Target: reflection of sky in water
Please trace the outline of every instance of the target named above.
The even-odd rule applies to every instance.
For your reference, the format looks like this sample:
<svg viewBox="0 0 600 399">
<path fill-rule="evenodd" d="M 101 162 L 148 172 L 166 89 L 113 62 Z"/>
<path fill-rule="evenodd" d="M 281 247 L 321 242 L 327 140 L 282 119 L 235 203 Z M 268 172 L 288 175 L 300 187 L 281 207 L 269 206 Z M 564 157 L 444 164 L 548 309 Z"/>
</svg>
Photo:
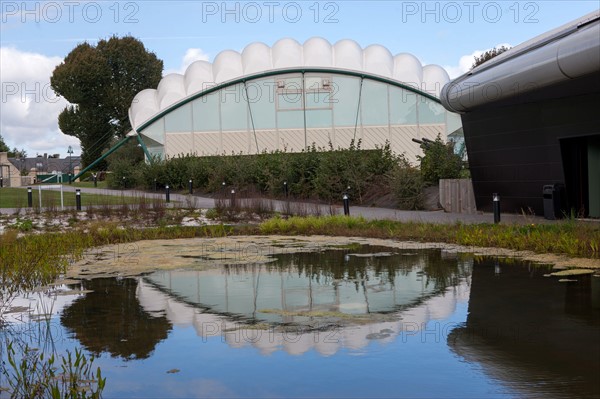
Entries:
<svg viewBox="0 0 600 399">
<path fill-rule="evenodd" d="M 418 256 L 354 257 L 352 266 L 341 264 L 335 259 L 348 259 L 339 250 L 324 270 L 312 273 L 316 254 L 294 258 L 300 273 L 291 268 L 279 273 L 274 269 L 245 267 L 244 271 L 162 272 L 134 279 L 99 279 L 82 283 L 94 292 L 86 295 L 58 296 L 51 325 L 57 351 L 84 345 L 100 354 L 94 365 L 100 366 L 107 381 L 106 397 L 265 397 L 273 396 L 322 397 L 516 397 L 528 394 L 530 374 L 551 386 L 552 374 L 539 374 L 540 365 L 533 367 L 535 354 L 525 362 L 507 359 L 514 341 L 506 347 L 482 342 L 480 338 L 465 333 L 497 297 L 505 305 L 510 297 L 515 300 L 506 313 L 535 321 L 546 316 L 524 312 L 529 296 L 544 291 L 544 297 L 554 297 L 547 305 L 553 309 L 564 302 L 565 285 L 542 277 L 544 270 L 530 270 L 515 264 L 503 265 L 499 275 L 494 272 L 495 262 L 475 261 L 477 281 L 471 277 L 472 258 L 458 256 L 442 259 L 437 251 L 421 251 Z M 366 323 L 349 323 L 333 328 L 305 331 L 306 318 L 292 317 L 285 320 L 296 324 L 286 335 L 275 327 L 257 331 L 246 329 L 253 313 L 263 307 L 295 311 L 334 309 L 353 315 L 364 313 L 367 299 L 372 309 L 396 310 L 389 319 L 373 319 Z M 591 318 L 577 313 L 579 330 L 572 333 L 578 336 L 599 330 Z M 559 311 L 556 317 L 561 323 L 570 322 L 574 312 L 581 312 L 570 304 L 568 319 Z M 197 281 L 211 282 L 204 288 L 208 301 L 198 294 Z M 576 294 L 577 303 L 587 312 L 581 292 L 572 294 L 572 285 L 566 299 Z M 481 327 L 493 326 L 492 321 L 511 326 L 502 319 L 494 320 L 494 311 Z M 281 322 L 281 315 L 258 314 L 259 319 Z M 227 297 L 220 284 L 227 280 L 235 286 Z M 492 288 L 503 282 L 501 299 Z M 347 288 L 349 292 L 331 290 L 334 283 Z M 261 293 L 272 300 L 255 304 Z M 534 312 L 544 312 L 545 307 L 535 302 Z M 504 368 L 511 371 L 500 376 L 495 370 Z M 549 387 L 545 397 L 558 396 Z M 305 285 L 312 279 L 312 293 Z M 366 284 L 355 284 L 357 279 L 367 280 Z M 552 329 L 544 339 L 552 340 Z M 259 288 L 249 294 L 247 287 Z M 123 342 L 110 342 L 120 336 Z M 256 284 L 260 272 L 264 278 Z M 63 327 L 57 313 L 62 313 Z M 85 329 L 76 323 L 87 323 Z"/>
<path fill-rule="evenodd" d="M 300 355 L 283 350 L 271 352 L 266 356 L 253 345 L 242 340 L 236 345 L 219 337 L 199 338 L 194 325 L 176 326 L 168 339 L 158 344 L 152 357 L 143 361 L 144 366 L 140 367 L 134 362 L 125 363 L 127 367 L 118 370 L 120 383 L 108 386 L 115 396 L 128 396 L 139 389 L 143 392 L 162 392 L 156 396 L 183 397 L 206 396 L 229 396 L 264 397 L 273 395 L 363 397 L 400 396 L 417 397 L 423 394 L 439 397 L 447 392 L 449 383 L 453 384 L 452 397 L 483 397 L 493 393 L 500 395 L 502 390 L 471 365 L 459 361 L 446 345 L 446 334 L 450 328 L 464 322 L 466 318 L 467 303 L 462 300 L 448 317 L 428 322 L 425 329 L 419 332 L 411 330 L 392 339 L 365 341 L 365 345 L 355 348 L 342 348 L 332 356 L 323 356 L 318 349 L 318 343 L 326 339 L 343 339 L 343 335 L 354 327 L 333 331 L 304 334 L 314 346 Z M 181 369 L 178 374 L 165 374 L 171 368 Z M 303 350 L 306 341 L 297 341 Z M 140 381 L 131 386 L 128 381 Z M 460 380 L 460 386 L 453 385 Z"/>
</svg>

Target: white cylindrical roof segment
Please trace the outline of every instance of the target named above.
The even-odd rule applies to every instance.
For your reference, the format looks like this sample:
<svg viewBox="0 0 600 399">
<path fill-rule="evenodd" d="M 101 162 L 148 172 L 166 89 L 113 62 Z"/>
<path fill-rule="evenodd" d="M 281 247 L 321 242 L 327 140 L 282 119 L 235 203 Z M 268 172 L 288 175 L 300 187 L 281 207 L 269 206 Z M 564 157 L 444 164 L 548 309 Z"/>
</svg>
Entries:
<svg viewBox="0 0 600 399">
<path fill-rule="evenodd" d="M 363 64 L 362 49 L 358 43 L 349 39 L 343 39 L 334 44 L 334 65 L 336 68 L 353 70 L 358 71 L 363 71 Z"/>
<path fill-rule="evenodd" d="M 441 90 L 446 83 L 450 81 L 449 75 L 445 69 L 437 65 L 428 65 L 423 68 L 423 77 L 421 87 L 421 91 L 425 92 L 435 97 L 439 98 Z"/>
<path fill-rule="evenodd" d="M 200 92 L 214 84 L 214 79 L 212 69 L 212 64 L 206 61 L 195 61 L 189 66 L 185 72 L 185 84 L 186 94 Z"/>
<path fill-rule="evenodd" d="M 272 54 L 273 67 L 276 69 L 299 67 L 303 66 L 303 54 L 302 45 L 295 40 L 289 38 L 279 39 L 273 46 L 271 54 Z"/>
<path fill-rule="evenodd" d="M 304 64 L 316 67 L 332 67 L 333 63 L 333 55 L 332 46 L 326 39 L 315 37 L 306 41 L 303 46 Z"/>
<path fill-rule="evenodd" d="M 213 64 L 213 74 L 216 85 L 217 84 L 243 76 L 242 58 L 241 54 L 231 50 L 225 50 L 217 55 Z"/>
<path fill-rule="evenodd" d="M 245 47 L 242 53 L 242 57 L 243 71 L 244 75 L 249 75 L 259 73 L 266 70 L 272 70 L 273 66 L 271 52 L 271 48 L 262 42 L 255 42 Z"/>
<path fill-rule="evenodd" d="M 299 68 L 330 69 L 334 74 L 336 70 L 375 76 L 395 81 L 428 93 L 437 97 L 442 86 L 449 81 L 448 75 L 443 68 L 436 65 L 430 65 L 423 67 L 417 58 L 411 54 L 401 53 L 395 56 L 386 48 L 380 45 L 371 45 L 363 49 L 355 41 L 347 39 L 341 40 L 333 44 L 321 37 L 312 37 L 302 44 L 292 38 L 284 38 L 274 43 L 272 47 L 260 42 L 250 43 L 241 53 L 231 50 L 225 50 L 217 55 L 212 64 L 206 61 L 196 61 L 187 68 L 184 75 L 172 74 L 163 77 L 156 90 L 148 89 L 141 92 L 136 96 L 130 107 L 130 121 L 135 130 L 173 105 L 187 98 L 198 95 L 212 87 L 266 72 Z"/>
<path fill-rule="evenodd" d="M 129 112 L 130 123 L 134 127 L 143 125 L 142 123 L 153 117 L 160 108 L 157 97 L 158 97 L 158 91 L 154 89 L 145 89 L 137 94 L 133 100 Z"/>
<path fill-rule="evenodd" d="M 363 64 L 365 72 L 370 73 L 392 79 L 394 64 L 393 56 L 388 49 L 380 45 L 371 45 L 363 50 Z"/>
<path fill-rule="evenodd" d="M 407 53 L 402 53 L 394 56 L 394 72 L 393 79 L 403 82 L 408 86 L 420 89 L 423 78 L 423 67 L 420 61 L 414 55 Z"/>
<path fill-rule="evenodd" d="M 157 89 L 158 93 L 158 102 L 161 109 L 164 109 L 177 102 L 186 94 L 183 75 L 173 73 L 163 77 L 159 84 Z"/>
</svg>

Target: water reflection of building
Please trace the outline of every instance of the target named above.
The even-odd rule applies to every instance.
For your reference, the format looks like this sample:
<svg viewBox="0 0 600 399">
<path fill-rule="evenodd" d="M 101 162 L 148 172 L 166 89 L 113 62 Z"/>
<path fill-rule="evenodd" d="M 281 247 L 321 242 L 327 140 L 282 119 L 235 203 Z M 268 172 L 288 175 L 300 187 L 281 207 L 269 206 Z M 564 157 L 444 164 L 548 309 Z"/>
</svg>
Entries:
<svg viewBox="0 0 600 399">
<path fill-rule="evenodd" d="M 445 260 L 436 252 L 420 256 L 385 253 L 359 254 L 345 254 L 340 251 L 331 251 L 327 256 L 311 253 L 289 255 L 269 264 L 237 265 L 199 271 L 157 272 L 145 278 L 147 282 L 186 302 L 196 305 L 212 313 L 228 315 L 247 320 L 258 320 L 273 323 L 304 322 L 297 312 L 338 312 L 351 315 L 390 312 L 414 305 L 453 284 L 459 272 L 456 259 Z"/>
<path fill-rule="evenodd" d="M 496 262 L 488 260 L 475 261 L 469 301 L 469 312 L 466 325 L 453 331 L 448 338 L 449 347 L 468 361 L 480 363 L 488 374 L 525 396 L 534 397 L 600 397 L 600 347 L 598 339 L 600 335 L 600 310 L 596 304 L 600 288 L 597 277 L 583 276 L 577 278 L 577 282 L 563 283 L 542 276 L 546 271 L 542 268 L 524 268 L 511 265 L 498 267 Z"/>
<path fill-rule="evenodd" d="M 140 279 L 138 283 L 137 297 L 145 311 L 156 316 L 163 316 L 177 327 L 193 327 L 200 338 L 207 339 L 220 337 L 232 347 L 242 347 L 253 346 L 265 355 L 281 349 L 293 355 L 299 355 L 313 349 L 325 356 L 332 355 L 342 348 L 357 350 L 367 346 L 371 340 L 376 339 L 383 343 L 394 341 L 399 333 L 417 334 L 430 321 L 443 320 L 454 312 L 458 303 L 467 301 L 469 294 L 469 284 L 465 281 L 441 294 L 427 299 L 414 307 L 406 309 L 399 314 L 400 318 L 388 321 L 351 325 L 322 331 L 318 330 L 309 330 L 300 325 L 285 332 L 273 328 L 255 329 L 224 315 L 204 312 L 200 309 L 171 295 Z M 449 326 L 439 325 L 427 332 L 431 335 L 433 331 L 441 335 L 448 332 Z"/>
<path fill-rule="evenodd" d="M 231 268 L 196 271 L 162 271 L 139 279 L 136 296 L 145 311 L 158 317 L 165 317 L 176 326 L 193 327 L 202 338 L 220 337 L 233 347 L 253 346 L 265 355 L 279 350 L 298 355 L 314 349 L 323 355 L 332 355 L 341 348 L 360 349 L 374 339 L 384 342 L 393 340 L 402 331 L 416 333 L 429 321 L 446 318 L 455 311 L 457 303 L 468 298 L 469 286 L 464 276 L 471 267 L 454 259 L 442 261 L 438 255 L 435 260 L 446 273 L 446 280 L 426 273 L 428 261 L 426 256 L 360 257 L 340 263 L 342 270 L 309 267 L 317 254 L 303 254 L 285 267 L 278 265 L 249 265 Z M 315 317 L 326 312 L 350 316 L 395 312 L 395 317 L 363 319 L 358 323 L 344 323 L 344 327 L 320 329 L 319 323 L 327 323 L 327 318 Z M 384 266 L 388 263 L 394 267 L 388 269 Z M 288 328 L 271 328 L 276 325 Z"/>
</svg>

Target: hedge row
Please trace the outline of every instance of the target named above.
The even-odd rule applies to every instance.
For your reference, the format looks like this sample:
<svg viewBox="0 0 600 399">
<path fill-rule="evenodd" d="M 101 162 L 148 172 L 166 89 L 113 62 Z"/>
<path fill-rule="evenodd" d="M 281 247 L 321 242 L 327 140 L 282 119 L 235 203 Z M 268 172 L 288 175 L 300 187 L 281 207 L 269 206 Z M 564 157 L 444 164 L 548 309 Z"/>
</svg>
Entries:
<svg viewBox="0 0 600 399">
<path fill-rule="evenodd" d="M 162 187 L 168 185 L 175 190 L 188 188 L 188 180 L 192 179 L 195 189 L 208 193 L 217 193 L 221 190 L 223 182 L 240 190 L 255 190 L 266 195 L 277 197 L 284 196 L 284 182 L 287 182 L 289 195 L 296 198 L 312 198 L 327 201 L 337 201 L 342 193 L 350 186 L 354 197 L 359 201 L 371 191 L 385 189 L 391 172 L 398 163 L 398 157 L 393 154 L 388 144 L 373 150 L 360 150 L 360 141 L 346 149 L 324 151 L 313 147 L 299 153 L 289 153 L 282 151 L 277 151 L 255 155 L 241 155 L 198 157 L 185 155 L 151 163 L 133 164 L 126 160 L 119 160 L 111 164 L 111 173 L 108 179 L 109 188 L 137 188 L 152 189 L 156 178 L 157 186 Z"/>
</svg>

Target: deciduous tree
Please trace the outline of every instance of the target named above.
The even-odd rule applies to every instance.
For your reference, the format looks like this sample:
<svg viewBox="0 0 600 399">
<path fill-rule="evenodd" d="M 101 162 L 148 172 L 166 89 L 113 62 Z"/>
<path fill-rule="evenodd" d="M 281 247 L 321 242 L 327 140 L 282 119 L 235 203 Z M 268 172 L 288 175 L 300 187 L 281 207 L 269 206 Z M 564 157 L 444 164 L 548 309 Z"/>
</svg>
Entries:
<svg viewBox="0 0 600 399">
<path fill-rule="evenodd" d="M 97 159 L 113 140 L 124 137 L 131 129 L 128 117 L 128 109 L 135 95 L 141 90 L 157 86 L 162 76 L 163 62 L 153 53 L 148 51 L 140 40 L 130 36 L 120 38 L 115 36 L 107 40 L 100 40 L 95 46 L 85 42 L 74 48 L 60 65 L 56 67 L 51 78 L 51 86 L 58 95 L 63 97 L 70 103 L 59 116 L 59 127 L 66 134 L 80 138 L 82 149 L 82 160 L 85 166 Z"/>
</svg>

